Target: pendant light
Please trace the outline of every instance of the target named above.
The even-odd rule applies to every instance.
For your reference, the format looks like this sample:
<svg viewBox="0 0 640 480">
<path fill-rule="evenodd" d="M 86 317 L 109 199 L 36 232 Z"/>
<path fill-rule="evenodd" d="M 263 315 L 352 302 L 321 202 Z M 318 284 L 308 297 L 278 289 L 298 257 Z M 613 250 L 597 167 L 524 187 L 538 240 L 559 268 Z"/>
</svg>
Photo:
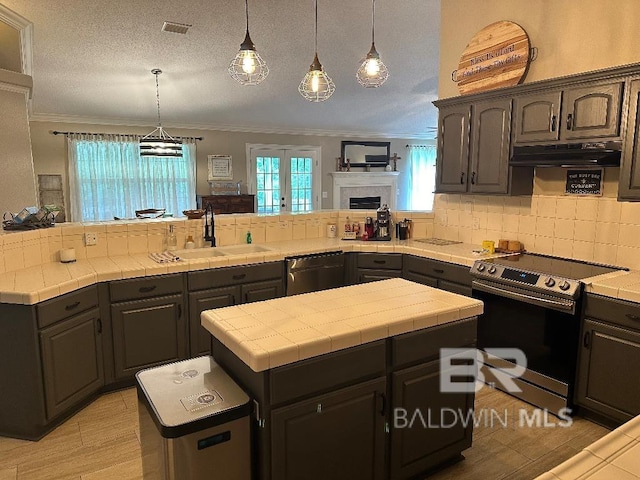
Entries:
<svg viewBox="0 0 640 480">
<path fill-rule="evenodd" d="M 370 50 L 360 67 L 357 71 L 356 76 L 359 83 L 366 88 L 376 88 L 382 85 L 387 79 L 389 75 L 388 69 L 380 59 L 380 56 L 375 47 L 375 0 L 372 0 L 372 42 Z"/>
<path fill-rule="evenodd" d="M 263 81 L 268 76 L 269 72 L 267 64 L 257 52 L 255 46 L 250 38 L 249 29 L 248 0 L 245 0 L 246 26 L 246 35 L 238 53 L 229 65 L 228 72 L 232 78 L 242 85 L 257 85 Z"/>
<path fill-rule="evenodd" d="M 159 89 L 158 76 L 163 72 L 157 68 L 150 71 L 155 75 L 156 89 L 158 124 L 157 128 L 140 139 L 139 146 L 140 156 L 149 157 L 182 157 L 182 140 L 171 136 L 162 128 L 160 117 L 160 108 Z"/>
<path fill-rule="evenodd" d="M 327 75 L 319 61 L 317 53 L 317 37 L 318 11 L 317 0 L 315 0 L 315 53 L 314 58 L 309 70 L 301 82 L 298 88 L 301 95 L 308 100 L 314 102 L 321 102 L 326 100 L 335 92 L 335 85 L 329 76 Z"/>
</svg>

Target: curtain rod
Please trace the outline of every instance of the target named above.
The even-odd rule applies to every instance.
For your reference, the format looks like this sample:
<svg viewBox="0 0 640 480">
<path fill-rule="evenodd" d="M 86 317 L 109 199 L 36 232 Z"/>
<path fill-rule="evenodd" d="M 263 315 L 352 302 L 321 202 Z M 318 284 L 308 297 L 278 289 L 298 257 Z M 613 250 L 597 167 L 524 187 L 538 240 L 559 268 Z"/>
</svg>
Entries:
<svg viewBox="0 0 640 480">
<path fill-rule="evenodd" d="M 127 134 L 111 133 L 89 132 L 63 132 L 54 130 L 54 131 L 50 132 L 54 135 L 69 135 L 73 134 L 82 135 L 104 135 L 125 136 L 136 136 L 143 137 L 143 134 Z M 189 137 L 177 136 L 172 138 L 181 139 L 191 139 L 201 141 L 203 140 L 203 137 Z"/>
</svg>

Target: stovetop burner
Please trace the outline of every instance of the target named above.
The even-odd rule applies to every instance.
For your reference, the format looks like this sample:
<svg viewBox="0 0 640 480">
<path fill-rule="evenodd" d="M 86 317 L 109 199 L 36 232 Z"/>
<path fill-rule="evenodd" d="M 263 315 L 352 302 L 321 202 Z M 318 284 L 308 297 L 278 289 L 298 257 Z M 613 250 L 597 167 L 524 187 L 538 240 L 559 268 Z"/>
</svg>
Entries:
<svg viewBox="0 0 640 480">
<path fill-rule="evenodd" d="M 625 269 L 617 267 L 585 262 L 577 260 L 563 258 L 531 253 L 522 253 L 505 257 L 501 257 L 485 260 L 485 262 L 520 270 L 577 280 L 582 280 L 590 277 Z"/>
</svg>

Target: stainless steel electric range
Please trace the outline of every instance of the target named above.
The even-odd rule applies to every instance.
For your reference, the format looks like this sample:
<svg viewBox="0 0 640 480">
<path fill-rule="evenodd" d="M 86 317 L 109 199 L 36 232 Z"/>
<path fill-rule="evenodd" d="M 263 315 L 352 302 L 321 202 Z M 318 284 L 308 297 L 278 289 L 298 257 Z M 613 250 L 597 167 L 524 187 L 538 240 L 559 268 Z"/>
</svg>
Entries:
<svg viewBox="0 0 640 480">
<path fill-rule="evenodd" d="M 471 269 L 473 296 L 484 301 L 484 314 L 478 319 L 478 345 L 481 350 L 502 349 L 520 349 L 526 358 L 524 373 L 512 376 L 524 362 L 516 356 L 503 356 L 487 355 L 483 371 L 486 382 L 540 408 L 544 408 L 557 415 L 563 409 L 572 407 L 573 388 L 575 380 L 580 324 L 579 320 L 584 279 L 621 269 L 615 267 L 535 254 L 524 253 L 505 257 L 476 261 Z M 520 391 L 505 387 L 499 377 L 504 374 L 508 375 Z"/>
</svg>

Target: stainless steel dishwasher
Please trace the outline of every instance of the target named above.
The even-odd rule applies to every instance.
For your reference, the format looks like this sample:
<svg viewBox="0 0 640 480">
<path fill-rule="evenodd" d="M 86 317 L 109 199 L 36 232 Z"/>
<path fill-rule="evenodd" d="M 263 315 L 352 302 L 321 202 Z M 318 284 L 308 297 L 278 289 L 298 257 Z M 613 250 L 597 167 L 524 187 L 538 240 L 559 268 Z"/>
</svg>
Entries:
<svg viewBox="0 0 640 480">
<path fill-rule="evenodd" d="M 343 251 L 334 251 L 317 254 L 295 256 L 286 258 L 286 268 L 287 272 L 286 285 L 286 295 L 288 296 L 344 286 L 345 282 L 344 276 L 345 264 L 344 266 L 345 258 Z"/>
</svg>

